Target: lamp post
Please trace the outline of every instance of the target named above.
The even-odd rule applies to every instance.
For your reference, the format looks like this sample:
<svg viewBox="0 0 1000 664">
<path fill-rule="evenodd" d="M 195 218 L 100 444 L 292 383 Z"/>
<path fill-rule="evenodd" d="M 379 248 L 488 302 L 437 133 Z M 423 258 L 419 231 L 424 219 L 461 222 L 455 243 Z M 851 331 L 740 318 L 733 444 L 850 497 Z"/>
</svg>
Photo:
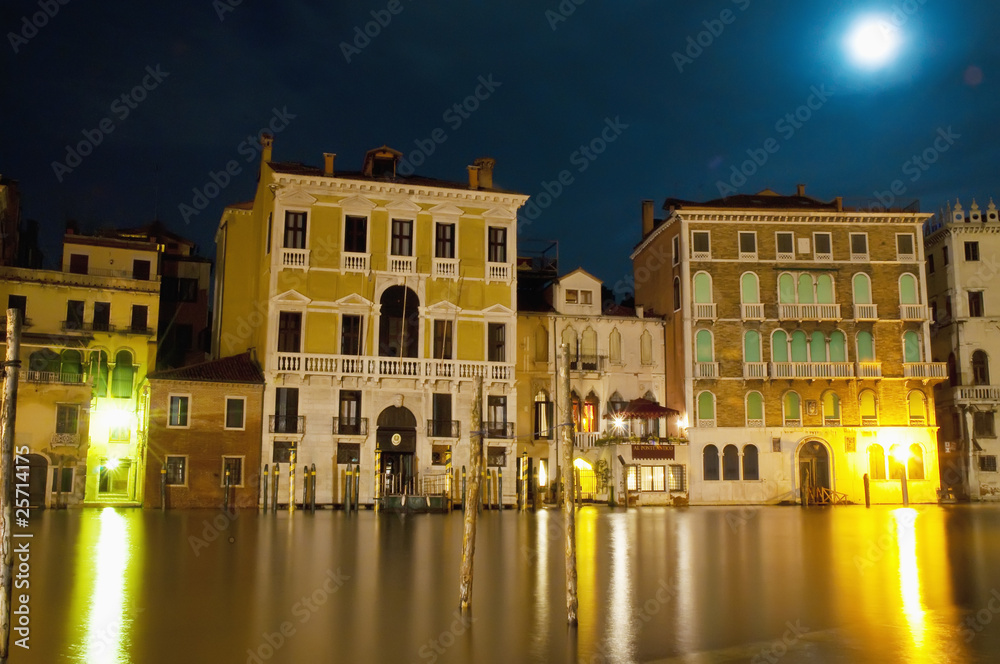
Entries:
<svg viewBox="0 0 1000 664">
<path fill-rule="evenodd" d="M 908 494 L 908 486 L 907 482 L 908 476 L 908 471 L 907 466 L 909 455 L 909 449 L 903 446 L 896 446 L 891 454 L 902 467 L 901 482 L 902 502 L 904 507 L 908 507 L 909 503 Z"/>
</svg>

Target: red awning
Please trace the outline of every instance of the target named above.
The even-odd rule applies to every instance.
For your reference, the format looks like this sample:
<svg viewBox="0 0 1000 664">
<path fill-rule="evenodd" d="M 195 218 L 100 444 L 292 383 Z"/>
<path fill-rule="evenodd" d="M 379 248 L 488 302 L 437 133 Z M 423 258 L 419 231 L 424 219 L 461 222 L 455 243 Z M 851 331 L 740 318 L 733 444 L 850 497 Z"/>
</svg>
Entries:
<svg viewBox="0 0 1000 664">
<path fill-rule="evenodd" d="M 623 410 L 616 413 L 609 413 L 605 415 L 605 419 L 612 419 L 617 416 L 626 419 L 650 419 L 663 417 L 672 414 L 680 414 L 676 410 L 662 406 L 655 402 L 642 398 L 631 400 Z"/>
</svg>

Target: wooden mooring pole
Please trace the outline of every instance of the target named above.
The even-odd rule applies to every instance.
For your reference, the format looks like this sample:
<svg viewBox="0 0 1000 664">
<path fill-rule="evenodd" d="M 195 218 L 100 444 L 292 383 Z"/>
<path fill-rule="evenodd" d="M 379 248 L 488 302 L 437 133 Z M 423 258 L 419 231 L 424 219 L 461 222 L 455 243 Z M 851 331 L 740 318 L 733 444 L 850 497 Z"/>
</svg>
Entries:
<svg viewBox="0 0 1000 664">
<path fill-rule="evenodd" d="M 480 485 L 483 473 L 482 391 L 483 387 L 482 376 L 477 375 L 474 384 L 474 401 L 471 415 L 470 458 L 470 466 L 468 492 L 467 497 L 472 509 L 464 509 L 463 553 L 460 576 L 460 607 L 462 611 L 470 610 L 473 584 L 473 568 L 478 510 L 475 506 L 480 502 Z"/>
<path fill-rule="evenodd" d="M 562 344 L 559 374 L 562 389 L 559 419 L 560 430 L 562 434 L 562 476 L 564 484 L 562 492 L 565 530 L 565 559 L 567 618 L 569 624 L 577 624 L 578 599 L 577 594 L 576 540 L 575 535 L 574 474 L 573 456 L 574 434 L 569 367 L 569 344 Z"/>
<path fill-rule="evenodd" d="M 12 531 L 14 488 L 14 434 L 15 430 L 21 326 L 20 311 L 16 309 L 6 309 L 6 355 L 2 410 L 0 414 L 0 485 L 0 547 L 2 554 L 0 565 L 0 636 L 0 662 L 7 664 L 11 628 L 12 590 L 13 535 Z"/>
</svg>

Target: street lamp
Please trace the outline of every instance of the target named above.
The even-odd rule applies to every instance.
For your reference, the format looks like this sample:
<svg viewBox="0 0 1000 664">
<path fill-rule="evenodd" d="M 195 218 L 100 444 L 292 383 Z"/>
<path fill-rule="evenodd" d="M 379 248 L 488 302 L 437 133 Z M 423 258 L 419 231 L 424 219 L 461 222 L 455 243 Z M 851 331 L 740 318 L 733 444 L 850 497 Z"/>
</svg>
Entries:
<svg viewBox="0 0 1000 664">
<path fill-rule="evenodd" d="M 908 508 L 909 502 L 908 495 L 907 474 L 908 476 L 907 465 L 910 456 L 909 449 L 904 445 L 898 445 L 893 448 L 891 453 L 893 457 L 902 467 L 901 484 L 902 498 L 903 506 Z"/>
</svg>

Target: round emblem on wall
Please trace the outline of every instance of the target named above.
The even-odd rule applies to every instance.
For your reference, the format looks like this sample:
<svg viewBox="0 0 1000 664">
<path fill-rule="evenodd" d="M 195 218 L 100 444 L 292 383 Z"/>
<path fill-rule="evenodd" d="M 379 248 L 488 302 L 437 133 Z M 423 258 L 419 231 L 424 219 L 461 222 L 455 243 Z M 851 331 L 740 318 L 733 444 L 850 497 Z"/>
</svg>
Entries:
<svg viewBox="0 0 1000 664">
<path fill-rule="evenodd" d="M 402 438 L 400 434 L 395 432 L 392 436 L 391 441 L 394 446 L 398 446 L 401 442 Z"/>
</svg>

